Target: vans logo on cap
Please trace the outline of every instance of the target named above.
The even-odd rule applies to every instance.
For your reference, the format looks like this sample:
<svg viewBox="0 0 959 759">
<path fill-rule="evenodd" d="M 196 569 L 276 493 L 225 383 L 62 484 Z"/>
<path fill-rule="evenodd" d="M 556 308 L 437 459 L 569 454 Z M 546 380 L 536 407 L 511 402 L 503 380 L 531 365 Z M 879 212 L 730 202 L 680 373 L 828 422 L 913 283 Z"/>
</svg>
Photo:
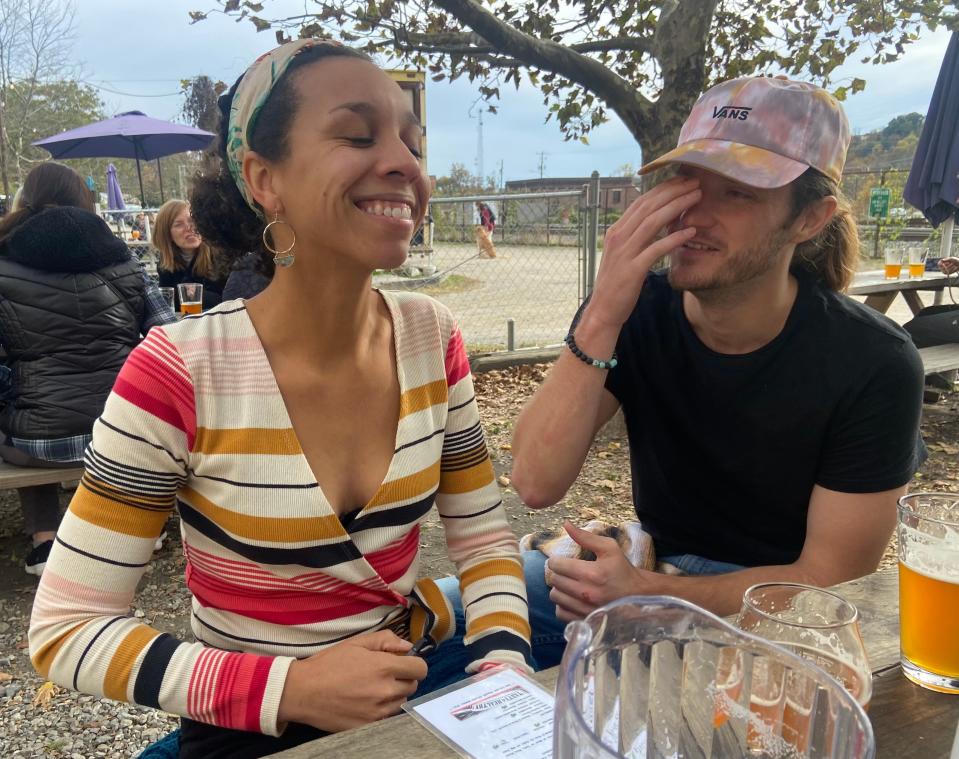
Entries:
<svg viewBox="0 0 959 759">
<path fill-rule="evenodd" d="M 742 107 L 724 106 L 720 108 L 714 107 L 712 119 L 718 119 L 722 118 L 729 119 L 747 120 L 749 113 L 752 109 L 751 107 Z"/>
</svg>

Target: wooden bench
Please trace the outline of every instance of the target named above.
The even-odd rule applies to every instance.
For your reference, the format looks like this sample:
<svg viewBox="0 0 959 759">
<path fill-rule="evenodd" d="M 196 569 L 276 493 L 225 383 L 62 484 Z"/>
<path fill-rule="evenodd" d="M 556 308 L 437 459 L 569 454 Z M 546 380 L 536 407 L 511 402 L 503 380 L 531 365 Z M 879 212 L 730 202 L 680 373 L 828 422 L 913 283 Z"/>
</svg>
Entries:
<svg viewBox="0 0 959 759">
<path fill-rule="evenodd" d="M 923 363 L 924 370 L 926 375 L 952 370 L 959 369 L 959 343 L 942 344 L 919 349 L 920 357 Z"/>
<path fill-rule="evenodd" d="M 79 480 L 83 473 L 83 467 L 39 468 L 15 466 L 5 462 L 0 462 L 0 489 L 12 489 L 40 485 L 51 484 Z"/>
</svg>

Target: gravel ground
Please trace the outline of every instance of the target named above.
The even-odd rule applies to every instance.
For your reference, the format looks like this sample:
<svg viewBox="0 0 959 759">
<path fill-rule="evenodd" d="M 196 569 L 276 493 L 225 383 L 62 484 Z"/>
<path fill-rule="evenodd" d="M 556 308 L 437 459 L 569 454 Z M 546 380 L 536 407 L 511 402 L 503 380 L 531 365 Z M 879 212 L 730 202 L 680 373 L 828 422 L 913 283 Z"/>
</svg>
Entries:
<svg viewBox="0 0 959 759">
<path fill-rule="evenodd" d="M 88 759 L 99 757 L 126 759 L 176 727 L 177 719 L 172 715 L 46 686 L 30 665 L 26 649 L 26 632 L 36 580 L 23 572 L 22 563 L 28 545 L 20 533 L 21 523 L 15 492 L 0 490 L 0 759 Z M 559 525 L 565 517 L 581 522 L 601 516 L 614 521 L 631 515 L 628 457 L 623 429 L 613 423 L 603 430 L 591 450 L 580 477 L 564 500 L 548 510 L 530 511 L 518 499 L 509 484 L 511 433 L 518 411 L 545 376 L 546 366 L 522 366 L 476 376 L 477 398 L 507 510 L 516 534 Z M 175 522 L 168 524 L 169 539 L 144 576 L 130 613 L 183 639 L 189 639 L 189 596 L 183 582 L 184 562 Z M 915 488 L 959 491 L 959 398 L 954 395 L 927 409 L 922 427 L 931 454 L 914 484 Z M 438 521 L 428 522 L 423 535 L 423 574 L 439 576 L 451 571 Z M 882 565 L 895 564 L 895 545 L 890 543 Z M 70 492 L 61 494 L 66 506 Z"/>
</svg>

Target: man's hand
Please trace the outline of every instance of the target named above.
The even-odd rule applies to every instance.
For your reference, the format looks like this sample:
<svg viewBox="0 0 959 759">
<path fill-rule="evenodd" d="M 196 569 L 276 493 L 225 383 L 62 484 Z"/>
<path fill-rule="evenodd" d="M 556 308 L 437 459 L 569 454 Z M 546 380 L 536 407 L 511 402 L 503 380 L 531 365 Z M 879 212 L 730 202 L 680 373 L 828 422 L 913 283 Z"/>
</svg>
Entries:
<svg viewBox="0 0 959 759">
<path fill-rule="evenodd" d="M 325 731 L 334 732 L 356 727 L 399 713 L 402 704 L 415 690 L 427 673 L 426 663 L 419 656 L 404 656 L 412 645 L 389 631 L 380 631 L 346 640 L 306 659 L 293 662 L 290 667 L 278 710 L 278 721 L 308 724 Z"/>
<path fill-rule="evenodd" d="M 609 228 L 604 238 L 603 253 L 593 292 L 586 312 L 594 320 L 618 332 L 634 308 L 649 270 L 655 262 L 695 236 L 696 228 L 686 227 L 659 238 L 663 230 L 697 202 L 701 196 L 697 179 L 680 177 L 671 179 L 657 186 L 634 201 L 619 220 Z"/>
<path fill-rule="evenodd" d="M 578 528 L 567 521 L 564 525 L 565 530 L 578 545 L 594 553 L 597 557 L 595 561 L 556 557 L 548 559 L 548 566 L 552 573 L 552 587 L 550 598 L 557 606 L 556 614 L 559 619 L 566 621 L 583 618 L 596 608 L 610 602 L 629 595 L 653 592 L 646 587 L 650 573 L 631 566 L 615 539 L 599 536 Z"/>
<path fill-rule="evenodd" d="M 939 263 L 939 270 L 946 274 L 950 275 L 959 271 L 959 258 L 953 257 L 948 257 L 940 259 Z"/>
</svg>

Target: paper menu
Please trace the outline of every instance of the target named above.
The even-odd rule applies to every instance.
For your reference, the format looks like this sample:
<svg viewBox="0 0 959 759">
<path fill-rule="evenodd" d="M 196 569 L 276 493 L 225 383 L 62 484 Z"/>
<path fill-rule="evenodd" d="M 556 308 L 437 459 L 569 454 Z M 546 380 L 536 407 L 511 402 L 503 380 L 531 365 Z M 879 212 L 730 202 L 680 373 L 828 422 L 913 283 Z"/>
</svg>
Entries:
<svg viewBox="0 0 959 759">
<path fill-rule="evenodd" d="M 465 680 L 406 704 L 403 709 L 461 755 L 475 759 L 548 759 L 552 756 L 553 696 L 532 680 L 512 668 L 503 667 Z"/>
</svg>

